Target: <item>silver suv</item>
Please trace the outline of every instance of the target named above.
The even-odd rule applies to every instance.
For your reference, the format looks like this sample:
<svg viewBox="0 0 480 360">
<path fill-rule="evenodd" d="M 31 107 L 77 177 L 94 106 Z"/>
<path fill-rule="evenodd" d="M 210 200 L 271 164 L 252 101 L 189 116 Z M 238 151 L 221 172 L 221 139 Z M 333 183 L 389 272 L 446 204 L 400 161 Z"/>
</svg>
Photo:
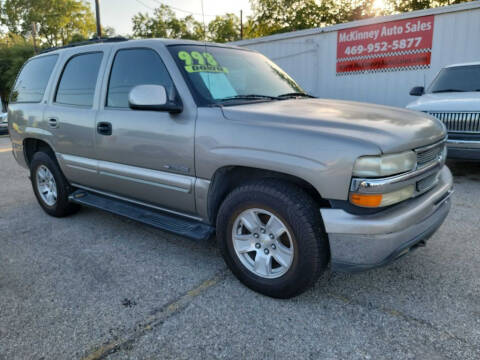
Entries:
<svg viewBox="0 0 480 360">
<path fill-rule="evenodd" d="M 155 39 L 133 41 L 115 40 L 51 50 L 28 60 L 18 76 L 9 107 L 9 128 L 15 158 L 21 165 L 30 169 L 33 188 L 41 207 L 52 216 L 65 216 L 73 213 L 82 205 L 103 209 L 193 239 L 208 239 L 215 231 L 219 247 L 228 266 L 241 281 L 252 289 L 273 297 L 288 298 L 300 293 L 311 285 L 330 263 L 333 270 L 357 271 L 384 265 L 424 243 L 442 223 L 449 212 L 452 177 L 444 163 L 446 130 L 442 123 L 429 115 L 405 110 L 352 102 L 317 99 L 305 93 L 296 82 L 277 66 L 259 53 L 236 47 L 185 41 Z"/>
</svg>

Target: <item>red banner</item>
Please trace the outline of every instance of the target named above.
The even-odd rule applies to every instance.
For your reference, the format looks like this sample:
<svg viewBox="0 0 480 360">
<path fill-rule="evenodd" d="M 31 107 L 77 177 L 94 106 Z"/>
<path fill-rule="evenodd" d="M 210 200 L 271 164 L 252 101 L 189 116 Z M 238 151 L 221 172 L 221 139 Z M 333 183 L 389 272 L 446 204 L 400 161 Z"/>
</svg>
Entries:
<svg viewBox="0 0 480 360">
<path fill-rule="evenodd" d="M 434 21 L 434 16 L 421 17 L 358 27 L 337 31 L 337 54 L 336 69 L 337 75 L 382 71 L 403 70 L 426 68 L 430 66 Z"/>
</svg>

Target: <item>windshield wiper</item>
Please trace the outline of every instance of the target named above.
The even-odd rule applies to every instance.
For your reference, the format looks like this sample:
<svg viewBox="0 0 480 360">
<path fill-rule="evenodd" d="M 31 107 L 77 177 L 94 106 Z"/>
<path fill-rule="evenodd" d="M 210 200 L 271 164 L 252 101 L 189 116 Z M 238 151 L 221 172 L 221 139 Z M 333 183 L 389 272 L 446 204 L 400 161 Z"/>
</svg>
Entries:
<svg viewBox="0 0 480 360">
<path fill-rule="evenodd" d="M 432 93 L 436 93 L 451 92 L 465 92 L 465 90 L 457 89 L 444 89 L 440 90 L 432 91 Z"/>
<path fill-rule="evenodd" d="M 292 93 L 287 93 L 279 95 L 278 98 L 291 98 L 300 97 L 317 98 L 314 96 L 306 93 L 300 92 L 290 92 Z"/>
<path fill-rule="evenodd" d="M 264 99 L 273 100 L 278 100 L 278 98 L 273 96 L 256 94 L 248 94 L 244 95 L 237 95 L 218 99 L 218 101 L 240 100 L 260 100 Z"/>
</svg>

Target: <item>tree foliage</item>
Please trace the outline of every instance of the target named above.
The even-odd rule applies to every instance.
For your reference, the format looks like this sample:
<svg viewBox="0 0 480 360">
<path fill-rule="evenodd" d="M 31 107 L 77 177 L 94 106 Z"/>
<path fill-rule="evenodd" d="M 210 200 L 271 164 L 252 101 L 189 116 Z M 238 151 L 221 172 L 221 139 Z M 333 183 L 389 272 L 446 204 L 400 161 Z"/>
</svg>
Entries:
<svg viewBox="0 0 480 360">
<path fill-rule="evenodd" d="M 387 6 L 383 9 L 374 8 L 375 0 L 250 0 L 252 15 L 248 17 L 244 23 L 244 38 L 251 38 L 269 35 L 277 33 L 287 32 L 359 20 L 375 16 L 391 14 L 454 4 L 473 0 L 385 0 Z M 204 38 L 203 26 L 191 16 L 183 18 L 178 18 L 173 10 L 167 5 L 162 5 L 155 10 L 153 16 L 140 13 L 134 16 L 133 21 L 134 25 L 133 30 L 134 37 L 159 37 L 189 39 L 199 40 Z M 216 16 L 206 27 L 205 39 L 217 42 L 237 41 L 240 37 L 240 19 L 234 14 L 228 13 L 222 16 Z"/>
<path fill-rule="evenodd" d="M 17 34 L 27 37 L 31 37 L 32 33 L 32 23 L 37 24 L 37 33 L 40 43 L 50 46 L 59 46 L 67 44 L 76 36 L 88 38 L 94 34 L 96 29 L 94 16 L 89 5 L 82 0 L 4 0 L 1 9 L 1 23 L 8 28 L 10 33 Z"/>
<path fill-rule="evenodd" d="M 216 16 L 208 25 L 208 38 L 210 41 L 222 43 L 225 42 L 235 41 L 240 39 L 240 21 L 239 17 L 232 13 L 228 13 L 222 16 Z"/>
<path fill-rule="evenodd" d="M 469 2 L 473 0 L 389 0 L 389 2 L 393 8 L 397 12 L 405 12 L 418 10 L 431 8 L 440 6 L 444 6 L 456 4 L 464 2 Z"/>
<path fill-rule="evenodd" d="M 153 17 L 145 13 L 139 13 L 132 18 L 133 26 L 133 37 L 151 38 L 155 37 L 170 38 L 176 38 L 198 40 L 203 39 L 204 35 L 203 25 L 197 21 L 190 15 L 183 18 L 177 18 L 176 13 L 168 6 L 163 4 L 154 10 Z"/>
<path fill-rule="evenodd" d="M 377 15 L 383 15 L 374 8 L 374 0 L 359 0 L 355 1 L 347 0 L 250 0 L 253 12 L 252 16 L 247 22 L 247 36 L 252 37 L 268 35 L 277 33 L 293 31 L 317 27 L 339 23 L 363 19 Z"/>
<path fill-rule="evenodd" d="M 33 55 L 34 51 L 32 43 L 25 41 L 25 39 L 18 35 L 9 34 L 0 38 L 0 97 L 3 104 L 7 104 L 8 102 L 9 95 L 15 81 L 17 74 L 25 61 Z"/>
</svg>

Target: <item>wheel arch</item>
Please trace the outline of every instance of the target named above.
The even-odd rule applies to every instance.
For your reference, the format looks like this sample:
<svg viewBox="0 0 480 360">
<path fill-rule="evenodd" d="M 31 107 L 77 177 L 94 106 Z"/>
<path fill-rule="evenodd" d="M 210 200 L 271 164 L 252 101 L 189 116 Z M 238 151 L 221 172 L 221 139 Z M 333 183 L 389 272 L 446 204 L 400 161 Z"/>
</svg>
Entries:
<svg viewBox="0 0 480 360">
<path fill-rule="evenodd" d="M 285 173 L 258 168 L 243 166 L 225 166 L 216 170 L 212 178 L 209 188 L 207 198 L 207 212 L 209 222 L 215 224 L 216 219 L 220 206 L 227 195 L 237 187 L 250 182 L 261 179 L 272 179 L 281 180 L 295 185 L 301 188 L 312 197 L 319 207 L 330 207 L 330 203 L 324 199 L 315 187 L 309 182 L 297 176 Z"/>
<path fill-rule="evenodd" d="M 29 168 L 33 157 L 36 152 L 41 151 L 45 152 L 51 156 L 53 160 L 58 163 L 54 152 L 52 146 L 45 141 L 35 138 L 25 138 L 23 141 L 23 150 L 26 164 Z"/>
</svg>

